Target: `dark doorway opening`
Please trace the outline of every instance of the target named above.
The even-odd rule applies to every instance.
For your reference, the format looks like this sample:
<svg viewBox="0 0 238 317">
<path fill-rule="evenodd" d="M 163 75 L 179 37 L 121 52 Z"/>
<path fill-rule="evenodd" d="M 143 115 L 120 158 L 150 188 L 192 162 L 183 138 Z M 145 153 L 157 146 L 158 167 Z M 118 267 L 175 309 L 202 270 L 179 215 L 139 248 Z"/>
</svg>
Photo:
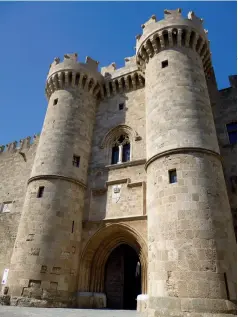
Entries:
<svg viewBox="0 0 238 317">
<path fill-rule="evenodd" d="M 137 301 L 136 302 L 137 295 L 141 294 L 141 267 L 138 255 L 134 249 L 128 245 L 122 244 L 112 251 L 107 261 L 105 269 L 105 291 L 107 298 L 107 307 L 113 309 L 121 309 L 132 310 L 136 309 Z"/>
</svg>

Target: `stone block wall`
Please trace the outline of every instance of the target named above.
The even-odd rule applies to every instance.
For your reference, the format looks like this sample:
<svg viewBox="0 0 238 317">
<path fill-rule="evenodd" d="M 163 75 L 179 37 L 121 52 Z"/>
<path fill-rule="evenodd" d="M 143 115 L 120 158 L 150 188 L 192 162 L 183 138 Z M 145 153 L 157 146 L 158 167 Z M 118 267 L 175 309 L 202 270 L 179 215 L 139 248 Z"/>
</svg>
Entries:
<svg viewBox="0 0 238 317">
<path fill-rule="evenodd" d="M 231 86 L 227 88 L 218 91 L 218 95 L 220 100 L 219 106 L 214 107 L 214 118 L 219 144 L 223 167 L 227 188 L 230 203 L 233 216 L 234 227 L 236 233 L 237 211 L 237 192 L 236 188 L 237 180 L 237 144 L 230 144 L 227 130 L 226 125 L 232 122 L 237 122 L 237 91 L 236 80 L 237 76 L 230 76 L 229 78 Z"/>
<path fill-rule="evenodd" d="M 7 149 L 0 154 L 0 179 L 1 177 L 0 186 L 0 275 L 1 279 L 5 268 L 9 268 L 10 261 L 18 227 L 21 211 L 23 205 L 27 183 L 30 175 L 38 143 L 38 138 L 34 143 L 24 148 Z M 9 212 L 3 212 L 4 203 L 12 203 L 9 207 Z"/>
<path fill-rule="evenodd" d="M 116 218 L 139 215 L 145 214 L 145 206 L 146 175 L 144 168 L 146 153 L 145 118 L 144 89 L 140 89 L 120 94 L 118 94 L 102 101 L 97 110 L 91 158 L 91 162 L 89 167 L 88 186 L 84 219 L 88 219 L 91 221 L 101 220 L 105 218 Z M 115 165 L 111 165 L 112 138 L 119 131 L 129 133 L 131 149 L 131 158 L 130 162 Z M 116 185 L 119 186 L 121 192 L 114 195 L 112 193 Z M 123 104 L 123 109 L 119 110 L 119 104 Z"/>
</svg>

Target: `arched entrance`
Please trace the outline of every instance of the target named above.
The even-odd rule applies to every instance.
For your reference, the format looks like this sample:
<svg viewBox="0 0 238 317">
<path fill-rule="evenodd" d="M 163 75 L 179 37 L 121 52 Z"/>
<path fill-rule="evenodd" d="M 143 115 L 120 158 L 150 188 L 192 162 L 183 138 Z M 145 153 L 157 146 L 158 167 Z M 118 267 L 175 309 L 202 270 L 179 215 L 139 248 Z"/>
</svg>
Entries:
<svg viewBox="0 0 238 317">
<path fill-rule="evenodd" d="M 147 294 L 147 245 L 144 239 L 136 229 L 124 223 L 114 223 L 112 224 L 104 224 L 91 238 L 83 249 L 80 260 L 80 267 L 78 288 L 78 293 L 83 296 L 95 294 L 106 294 L 105 285 L 105 279 L 108 260 L 113 251 L 122 245 L 127 245 L 130 249 L 129 253 L 133 253 L 139 259 L 140 267 L 140 277 L 141 289 L 140 287 L 141 294 Z M 100 307 L 97 305 L 92 305 L 89 300 L 90 304 L 84 305 L 80 302 L 77 307 L 94 308 Z M 81 271 L 84 274 L 80 274 Z"/>
<path fill-rule="evenodd" d="M 107 307 L 113 309 L 136 309 L 136 301 L 137 295 L 141 294 L 141 276 L 139 256 L 133 248 L 126 244 L 121 244 L 112 251 L 108 258 L 105 268 L 105 284 L 104 288 L 107 299 Z"/>
</svg>

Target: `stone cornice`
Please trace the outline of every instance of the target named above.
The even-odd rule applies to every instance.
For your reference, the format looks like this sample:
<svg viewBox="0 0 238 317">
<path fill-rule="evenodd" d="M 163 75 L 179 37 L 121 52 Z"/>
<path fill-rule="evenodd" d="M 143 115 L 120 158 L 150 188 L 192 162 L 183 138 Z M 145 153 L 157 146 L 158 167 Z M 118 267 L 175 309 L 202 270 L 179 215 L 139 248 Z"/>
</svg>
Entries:
<svg viewBox="0 0 238 317">
<path fill-rule="evenodd" d="M 138 160 L 135 160 L 122 163 L 118 164 L 109 165 L 105 166 L 106 169 L 113 170 L 123 168 L 129 167 L 133 166 L 142 165 L 146 163 L 146 159 L 142 159 Z"/>
<path fill-rule="evenodd" d="M 115 222 L 132 221 L 143 220 L 147 220 L 147 215 L 133 215 L 131 216 L 125 217 L 105 218 L 101 220 L 83 220 L 83 221 L 84 226 L 88 224 L 95 223 L 108 223 Z"/>
<path fill-rule="evenodd" d="M 43 175 L 39 175 L 31 177 L 28 181 L 27 184 L 31 183 L 33 181 L 46 179 L 58 179 L 63 180 L 80 185 L 82 187 L 85 189 L 88 187 L 85 184 L 78 180 L 73 178 L 55 174 L 53 175 L 45 174 L 47 175 L 41 174 Z"/>
<path fill-rule="evenodd" d="M 220 161 L 221 159 L 221 158 L 220 154 L 214 151 L 202 148 L 194 147 L 182 147 L 180 148 L 173 149 L 165 151 L 164 151 L 153 156 L 148 160 L 147 161 L 145 165 L 145 170 L 147 170 L 148 166 L 154 161 L 162 157 L 170 155 L 179 154 L 184 154 L 194 152 L 204 153 L 210 155 L 216 156 Z"/>
</svg>

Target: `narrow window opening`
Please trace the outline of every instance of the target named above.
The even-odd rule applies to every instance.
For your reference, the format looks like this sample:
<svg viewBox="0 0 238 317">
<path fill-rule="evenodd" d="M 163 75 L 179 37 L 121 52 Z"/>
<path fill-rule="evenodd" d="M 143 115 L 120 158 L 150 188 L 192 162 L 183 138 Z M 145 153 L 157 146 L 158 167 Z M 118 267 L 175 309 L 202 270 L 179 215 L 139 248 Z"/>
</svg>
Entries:
<svg viewBox="0 0 238 317">
<path fill-rule="evenodd" d="M 124 108 L 124 103 L 120 103 L 119 106 L 119 110 L 123 110 Z"/>
<path fill-rule="evenodd" d="M 80 165 L 80 156 L 73 155 L 73 161 L 72 162 L 73 166 L 77 167 L 77 169 Z"/>
<path fill-rule="evenodd" d="M 122 161 L 125 162 L 130 161 L 130 144 L 128 143 L 129 144 L 125 144 L 123 147 L 123 156 Z"/>
<path fill-rule="evenodd" d="M 121 163 L 130 161 L 130 141 L 127 135 L 121 135 L 121 136 L 115 139 L 114 141 L 114 145 L 112 148 L 112 155 L 111 164 L 121 164 Z"/>
<path fill-rule="evenodd" d="M 161 65 L 162 63 L 162 68 L 164 68 L 168 66 L 168 60 L 164 60 L 166 61 L 162 61 L 162 62 Z"/>
<path fill-rule="evenodd" d="M 58 102 L 58 98 L 57 98 L 55 99 L 54 99 L 53 103 L 54 107 Z"/>
<path fill-rule="evenodd" d="M 177 173 L 175 168 L 174 170 L 170 170 L 169 173 L 169 183 L 176 183 L 177 181 Z"/>
<path fill-rule="evenodd" d="M 41 198 L 43 195 L 44 190 L 44 186 L 40 186 L 38 190 L 37 198 Z"/>
<path fill-rule="evenodd" d="M 71 233 L 75 232 L 74 231 L 74 221 L 72 221 L 72 224 Z"/>
<path fill-rule="evenodd" d="M 118 146 L 114 146 L 112 149 L 112 157 L 111 164 L 117 164 L 119 157 L 119 148 Z"/>
<path fill-rule="evenodd" d="M 226 125 L 226 126 L 229 139 L 229 143 L 232 144 L 236 144 L 237 142 L 237 122 L 233 122 Z"/>
</svg>

